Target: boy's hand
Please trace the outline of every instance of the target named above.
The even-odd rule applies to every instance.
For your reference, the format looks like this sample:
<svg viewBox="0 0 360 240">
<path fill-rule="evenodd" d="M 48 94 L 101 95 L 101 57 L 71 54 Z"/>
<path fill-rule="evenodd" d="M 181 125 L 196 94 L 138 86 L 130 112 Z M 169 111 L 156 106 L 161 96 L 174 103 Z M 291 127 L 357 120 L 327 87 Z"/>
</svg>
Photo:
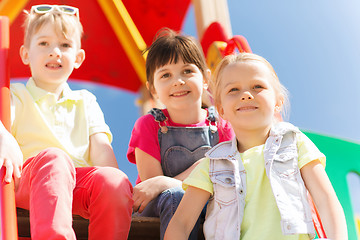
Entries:
<svg viewBox="0 0 360 240">
<path fill-rule="evenodd" d="M 0 170 L 3 166 L 5 169 L 5 176 L 4 180 L 6 183 L 10 183 L 12 178 L 13 173 L 15 178 L 20 178 L 23 160 L 23 156 L 19 146 L 17 142 L 13 136 L 3 127 L 2 122 L 0 125 Z"/>
</svg>

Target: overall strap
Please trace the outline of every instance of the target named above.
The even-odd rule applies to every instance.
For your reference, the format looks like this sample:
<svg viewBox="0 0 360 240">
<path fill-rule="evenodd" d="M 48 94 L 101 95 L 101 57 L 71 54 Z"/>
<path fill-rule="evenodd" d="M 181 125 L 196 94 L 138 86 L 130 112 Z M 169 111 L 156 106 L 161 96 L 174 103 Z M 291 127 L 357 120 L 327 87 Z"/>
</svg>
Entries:
<svg viewBox="0 0 360 240">
<path fill-rule="evenodd" d="M 162 110 L 157 108 L 153 108 L 147 113 L 150 114 L 154 117 L 156 121 L 160 121 L 161 122 L 166 120 L 166 117 Z M 215 123 L 217 120 L 217 114 L 216 110 L 214 106 L 210 106 L 208 109 L 208 111 L 209 113 L 207 118 L 210 122 Z"/>
<path fill-rule="evenodd" d="M 162 133 L 167 133 L 168 129 L 166 125 L 167 125 L 166 123 L 168 119 L 165 115 L 161 109 L 156 108 L 152 108 L 148 113 L 152 115 L 154 117 L 156 122 L 158 122 L 160 129 Z"/>
<path fill-rule="evenodd" d="M 209 122 L 209 126 L 212 133 L 215 133 L 217 130 L 217 123 L 218 115 L 214 106 L 210 106 L 209 108 L 208 106 L 208 115 L 207 119 Z"/>
<path fill-rule="evenodd" d="M 161 109 L 156 108 L 152 108 L 148 113 L 149 115 L 150 113 L 153 117 L 154 115 L 155 121 L 159 122 L 163 122 L 163 121 L 167 120 L 167 118 Z"/>
<path fill-rule="evenodd" d="M 211 122 L 211 123 L 215 123 L 217 120 L 217 114 L 216 110 L 214 106 L 210 106 L 209 108 L 208 106 L 208 115 L 207 120 Z"/>
</svg>

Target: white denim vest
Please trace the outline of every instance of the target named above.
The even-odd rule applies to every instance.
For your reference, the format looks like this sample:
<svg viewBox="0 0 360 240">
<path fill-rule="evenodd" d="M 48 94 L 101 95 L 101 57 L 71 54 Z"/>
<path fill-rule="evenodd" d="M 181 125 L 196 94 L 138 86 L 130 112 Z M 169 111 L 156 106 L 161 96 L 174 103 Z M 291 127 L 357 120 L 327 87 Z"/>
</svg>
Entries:
<svg viewBox="0 0 360 240">
<path fill-rule="evenodd" d="M 310 239 L 315 238 L 315 232 L 312 220 L 311 210 L 307 198 L 307 192 L 298 167 L 298 158 L 296 140 L 296 134 L 300 130 L 289 123 L 281 122 L 273 126 L 264 148 L 264 157 L 266 172 L 268 178 L 281 216 L 281 228 L 284 235 L 299 234 L 309 234 Z M 209 175 L 214 187 L 214 193 L 208 203 L 206 219 L 204 225 L 204 232 L 206 239 L 230 239 L 228 240 L 240 239 L 240 233 L 241 225 L 244 213 L 246 190 L 246 173 L 238 151 L 236 137 L 232 141 L 224 142 L 217 145 L 205 154 L 210 160 Z"/>
</svg>

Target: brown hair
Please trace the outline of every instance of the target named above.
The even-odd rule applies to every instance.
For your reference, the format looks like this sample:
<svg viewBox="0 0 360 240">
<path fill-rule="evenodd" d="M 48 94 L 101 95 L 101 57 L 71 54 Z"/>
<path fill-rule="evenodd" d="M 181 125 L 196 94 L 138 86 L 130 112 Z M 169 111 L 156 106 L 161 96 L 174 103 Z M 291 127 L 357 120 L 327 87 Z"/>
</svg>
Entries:
<svg viewBox="0 0 360 240">
<path fill-rule="evenodd" d="M 66 38 L 74 34 L 78 35 L 77 43 L 79 50 L 81 47 L 81 39 L 83 32 L 83 28 L 77 16 L 64 13 L 56 9 L 55 10 L 42 14 L 40 14 L 33 12 L 24 11 L 26 15 L 24 23 L 24 31 L 25 29 L 24 38 L 24 43 L 25 47 L 29 47 L 31 40 L 32 36 L 43 26 L 48 23 L 50 23 L 54 26 L 55 30 L 62 34 Z"/>
<path fill-rule="evenodd" d="M 177 63 L 181 59 L 186 63 L 194 64 L 199 68 L 205 78 L 207 77 L 206 71 L 207 69 L 206 63 L 201 48 L 197 43 L 195 39 L 189 36 L 186 36 L 179 34 L 172 30 L 167 28 L 163 28 L 157 33 L 154 41 L 152 44 L 147 50 L 148 53 L 146 61 L 146 72 L 148 85 L 150 90 L 152 90 L 154 86 L 154 74 L 157 68 L 161 67 L 169 63 Z"/>
</svg>

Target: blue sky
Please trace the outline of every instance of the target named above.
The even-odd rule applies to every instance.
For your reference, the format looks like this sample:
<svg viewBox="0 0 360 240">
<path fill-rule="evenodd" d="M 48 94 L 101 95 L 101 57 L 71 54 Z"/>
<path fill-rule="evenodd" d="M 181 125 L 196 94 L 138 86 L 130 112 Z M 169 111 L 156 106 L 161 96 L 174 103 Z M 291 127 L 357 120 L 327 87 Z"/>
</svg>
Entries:
<svg viewBox="0 0 360 240">
<path fill-rule="evenodd" d="M 278 75 L 280 80 L 289 90 L 291 103 L 290 122 L 303 129 L 360 143 L 360 25 L 360 1 L 355 0 L 339 1 L 332 0 L 300 1 L 278 0 L 267 1 L 263 0 L 246 1 L 228 0 L 229 10 L 233 35 L 243 35 L 248 40 L 253 52 L 265 57 L 273 66 Z M 139 116 L 139 111 L 136 105 L 137 94 L 131 93 L 108 87 L 71 82 L 72 89 L 86 88 L 96 95 L 114 136 L 113 146 L 120 168 L 127 173 L 132 183 L 135 183 L 137 173 L 135 165 L 128 162 L 126 158 L 126 153 L 128 142 L 134 122 Z M 184 25 L 184 33 L 196 36 L 196 29 L 193 10 L 191 7 Z"/>
<path fill-rule="evenodd" d="M 242 35 L 246 37 L 251 47 L 253 52 L 263 56 L 273 65 L 281 81 L 288 89 L 291 95 L 291 108 L 290 121 L 301 128 L 310 130 L 329 135 L 352 140 L 360 142 L 360 73 L 359 69 L 360 63 L 360 2 L 355 0 L 341 1 L 328 0 L 304 1 L 289 1 L 283 0 L 261 1 L 245 1 L 229 0 L 229 11 L 234 35 Z"/>
</svg>

